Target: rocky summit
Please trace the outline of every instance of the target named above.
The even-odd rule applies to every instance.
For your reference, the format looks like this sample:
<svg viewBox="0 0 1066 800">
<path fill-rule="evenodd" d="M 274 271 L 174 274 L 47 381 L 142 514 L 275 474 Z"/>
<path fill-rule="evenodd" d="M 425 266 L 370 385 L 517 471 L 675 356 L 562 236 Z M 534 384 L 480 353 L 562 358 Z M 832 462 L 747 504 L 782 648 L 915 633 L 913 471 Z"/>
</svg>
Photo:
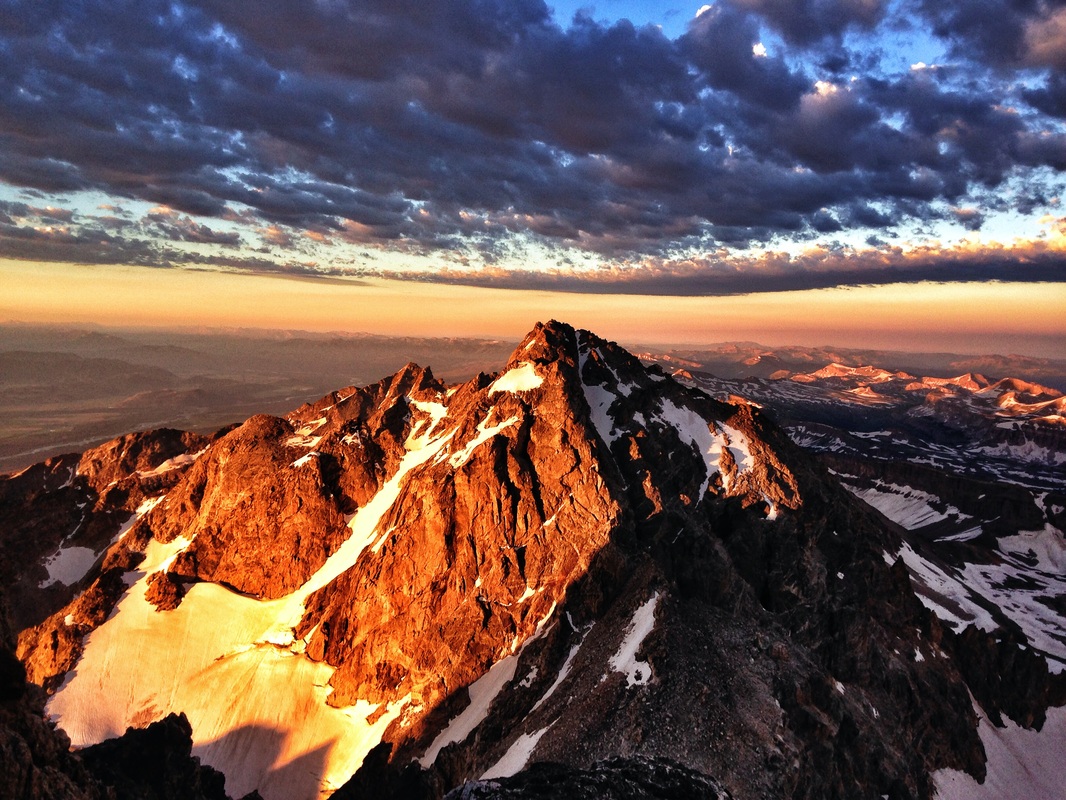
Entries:
<svg viewBox="0 0 1066 800">
<path fill-rule="evenodd" d="M 85 759 L 53 742 L 54 760 L 84 785 L 128 786 L 130 746 L 173 741 L 186 780 L 219 794 L 217 769 L 230 797 L 532 798 L 537 797 L 928 798 L 987 780 L 994 730 L 1055 728 L 1066 693 L 1061 675 L 1005 617 L 990 625 L 947 624 L 922 594 L 921 543 L 859 498 L 816 455 L 799 448 L 759 405 L 734 395 L 720 401 L 586 331 L 552 321 L 533 329 L 500 372 L 448 386 L 414 363 L 374 385 L 341 389 L 282 418 L 260 415 L 208 438 L 169 430 L 133 434 L 82 455 L 61 456 L 0 481 L 0 542 L 21 670 L 48 693 L 45 712 Z M 168 726 L 147 739 L 137 729 L 162 721 Z"/>
</svg>

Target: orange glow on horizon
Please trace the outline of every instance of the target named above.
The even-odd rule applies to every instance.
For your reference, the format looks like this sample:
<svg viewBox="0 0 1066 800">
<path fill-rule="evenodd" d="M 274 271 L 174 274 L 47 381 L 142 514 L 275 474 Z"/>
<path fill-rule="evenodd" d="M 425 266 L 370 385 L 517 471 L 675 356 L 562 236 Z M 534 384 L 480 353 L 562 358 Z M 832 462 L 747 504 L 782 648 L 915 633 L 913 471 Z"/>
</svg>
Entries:
<svg viewBox="0 0 1066 800">
<path fill-rule="evenodd" d="M 713 297 L 670 297 L 494 289 L 373 279 L 359 282 L 122 266 L 85 266 L 0 260 L 0 278 L 5 287 L 0 303 L 0 320 L 33 323 L 89 323 L 123 327 L 239 327 L 420 336 L 486 336 L 518 339 L 538 320 L 557 318 L 627 343 L 702 343 L 744 339 L 769 344 L 807 344 L 969 352 L 1019 352 L 1066 357 L 1066 284 L 904 284 Z M 1025 350 L 1027 339 L 1040 340 Z"/>
</svg>

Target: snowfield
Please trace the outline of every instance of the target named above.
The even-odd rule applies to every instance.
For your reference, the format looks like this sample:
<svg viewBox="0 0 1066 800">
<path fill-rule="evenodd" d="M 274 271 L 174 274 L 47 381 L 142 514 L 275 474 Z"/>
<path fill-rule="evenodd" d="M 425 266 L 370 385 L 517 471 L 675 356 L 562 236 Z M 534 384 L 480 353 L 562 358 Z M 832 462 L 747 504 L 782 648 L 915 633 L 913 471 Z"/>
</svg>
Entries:
<svg viewBox="0 0 1066 800">
<path fill-rule="evenodd" d="M 1005 728 L 996 728 L 976 706 L 979 719 L 979 734 L 987 756 L 987 776 L 982 785 L 967 773 L 949 769 L 940 770 L 933 774 L 938 800 L 1003 800 L 1007 798 L 1027 798 L 1031 800 L 1066 800 L 1066 707 L 1048 708 L 1046 721 L 1041 731 L 1024 729 L 1005 717 Z"/>
</svg>

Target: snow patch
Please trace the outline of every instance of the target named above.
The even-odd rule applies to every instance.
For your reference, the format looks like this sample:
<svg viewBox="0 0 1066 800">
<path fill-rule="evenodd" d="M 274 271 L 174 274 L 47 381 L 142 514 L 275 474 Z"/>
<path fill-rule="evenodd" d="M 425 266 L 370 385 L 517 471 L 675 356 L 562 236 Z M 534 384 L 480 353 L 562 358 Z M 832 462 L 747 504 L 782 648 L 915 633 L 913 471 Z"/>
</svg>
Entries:
<svg viewBox="0 0 1066 800">
<path fill-rule="evenodd" d="M 463 741 L 486 717 L 493 701 L 507 683 L 513 679 L 518 663 L 518 654 L 512 654 L 497 662 L 483 675 L 467 687 L 470 701 L 466 708 L 450 721 L 443 731 L 436 737 L 424 754 L 418 761 L 425 768 L 429 768 L 436 759 L 441 749 L 450 743 Z"/>
<path fill-rule="evenodd" d="M 983 530 L 981 526 L 976 526 L 960 533 L 940 538 L 939 541 L 964 542 L 970 541 L 977 538 L 982 535 Z"/>
<path fill-rule="evenodd" d="M 746 436 L 736 429 L 723 423 L 718 423 L 718 427 L 728 436 L 728 446 L 736 464 L 738 475 L 754 467 L 755 461 L 750 448 L 750 443 Z"/>
<path fill-rule="evenodd" d="M 430 444 L 432 435 L 442 421 L 447 415 L 447 407 L 440 403 L 420 401 L 408 397 L 408 403 L 422 413 L 428 415 L 428 419 L 421 421 L 410 433 L 405 443 L 405 448 L 409 451 L 419 450 Z"/>
<path fill-rule="evenodd" d="M 584 367 L 587 360 L 587 351 L 583 348 L 579 348 L 579 356 L 578 373 L 582 380 L 582 385 L 585 397 L 590 409 L 593 425 L 601 439 L 609 446 L 620 437 L 614 433 L 615 427 L 615 422 L 609 413 L 609 409 L 618 396 L 601 385 L 590 385 L 584 382 Z"/>
<path fill-rule="evenodd" d="M 39 588 L 46 588 L 57 583 L 69 586 L 82 579 L 89 571 L 95 563 L 97 558 L 97 553 L 89 548 L 79 546 L 59 547 L 44 563 L 44 567 L 48 570 L 48 578 L 39 583 Z"/>
<path fill-rule="evenodd" d="M 114 543 L 123 539 L 136 523 L 139 519 L 156 507 L 164 499 L 165 495 L 161 495 L 156 497 L 144 499 L 135 511 L 127 519 L 120 527 L 112 541 Z"/>
<path fill-rule="evenodd" d="M 194 453 L 184 453 L 166 460 L 153 469 L 145 471 L 140 471 L 137 473 L 138 477 L 147 477 L 160 475 L 165 473 L 188 465 L 194 462 L 208 449 L 206 447 Z"/>
<path fill-rule="evenodd" d="M 308 436 L 327 422 L 327 417 L 322 417 L 306 423 L 294 433 L 298 436 Z"/>
<path fill-rule="evenodd" d="M 539 673 L 538 666 L 534 665 L 526 677 L 518 685 L 524 688 L 529 688 L 536 679 Z"/>
<path fill-rule="evenodd" d="M 321 436 L 298 435 L 290 436 L 285 442 L 285 445 L 291 447 L 313 448 L 318 446 L 322 439 Z"/>
<path fill-rule="evenodd" d="M 523 642 L 520 647 L 516 645 L 511 648 L 513 652 L 496 663 L 483 675 L 467 687 L 470 700 L 469 705 L 448 723 L 444 730 L 440 732 L 418 762 L 427 769 L 435 760 L 441 749 L 450 743 L 463 741 L 487 716 L 494 700 L 505 686 L 513 680 L 520 656 L 525 647 L 540 638 L 546 629 L 546 625 L 555 611 L 556 606 L 554 602 L 547 613 L 539 622 L 534 633 Z"/>
<path fill-rule="evenodd" d="M 899 555 L 904 561 L 916 586 L 916 594 L 922 603 L 957 632 L 973 623 L 986 632 L 994 630 L 997 626 L 990 613 L 983 607 L 972 599 L 969 588 L 956 577 L 919 555 L 908 543 L 904 543 Z"/>
<path fill-rule="evenodd" d="M 537 374 L 533 364 L 529 362 L 524 362 L 510 370 L 495 381 L 490 387 L 488 392 L 489 396 L 498 392 L 507 392 L 518 393 L 532 390 L 542 385 L 544 379 Z"/>
<path fill-rule="evenodd" d="M 627 686 L 646 685 L 652 676 L 652 671 L 649 663 L 636 660 L 636 655 L 645 638 L 655 627 L 655 611 L 661 594 L 657 592 L 636 611 L 627 629 L 627 633 L 618 650 L 611 658 L 609 663 L 612 670 L 627 675 Z"/>
<path fill-rule="evenodd" d="M 1035 559 L 1037 570 L 1059 576 L 1066 575 L 1066 540 L 1061 532 L 1050 524 L 1045 524 L 1045 529 L 1034 531 L 1020 531 L 1017 535 L 999 538 L 998 543 L 1000 551 L 1009 556 L 1020 556 Z"/>
<path fill-rule="evenodd" d="M 549 699 L 561 683 L 565 680 L 569 673 L 574 660 L 584 641 L 584 635 L 581 640 L 572 647 L 565 660 L 555 680 L 538 701 L 530 710 L 531 714 L 545 702 Z"/>
<path fill-rule="evenodd" d="M 712 433 L 711 424 L 696 412 L 684 407 L 679 407 L 667 398 L 662 398 L 661 421 L 671 425 L 676 429 L 681 440 L 691 443 L 704 458 L 707 472 L 699 494 L 700 500 L 704 496 L 714 475 L 721 474 L 723 488 L 728 491 L 729 485 L 729 476 L 721 470 L 721 453 L 730 445 L 722 433 Z"/>
<path fill-rule="evenodd" d="M 1002 443 L 994 446 L 985 446 L 976 448 L 975 452 L 990 456 L 1010 459 L 1020 461 L 1058 466 L 1066 463 L 1066 453 L 1027 440 L 1023 443 L 1019 444 Z"/>
<path fill-rule="evenodd" d="M 915 530 L 951 518 L 959 520 L 970 518 L 954 507 L 944 504 L 939 497 L 911 487 L 899 485 L 877 480 L 874 486 L 862 489 L 844 482 L 844 485 L 853 495 L 870 505 L 894 522 L 909 530 Z M 945 511 L 941 512 L 932 507 L 934 503 L 945 507 Z"/>
<path fill-rule="evenodd" d="M 519 422 L 519 416 L 515 415 L 495 425 L 488 425 L 494 409 L 490 409 L 487 415 L 477 426 L 478 435 L 468 442 L 462 450 L 453 454 L 448 461 L 453 468 L 459 468 L 467 462 L 476 448 L 488 441 L 507 428 Z"/>
<path fill-rule="evenodd" d="M 1039 599 L 1066 594 L 1066 577 L 1058 566 L 1066 548 L 1058 530 L 1022 534 L 1001 540 L 1002 564 L 966 564 L 960 567 L 941 567 L 922 557 L 906 542 L 899 554 L 907 565 L 917 595 L 923 604 L 957 632 L 972 624 L 985 631 L 993 631 L 999 626 L 989 609 L 995 607 L 1022 630 L 1031 647 L 1045 656 L 1050 670 L 1055 673 L 1066 671 L 1066 634 L 1061 617 Z"/>
<path fill-rule="evenodd" d="M 549 731 L 554 722 L 546 727 L 531 734 L 521 734 L 500 759 L 481 776 L 481 780 L 487 780 L 510 777 L 524 769 L 540 739 Z"/>
</svg>

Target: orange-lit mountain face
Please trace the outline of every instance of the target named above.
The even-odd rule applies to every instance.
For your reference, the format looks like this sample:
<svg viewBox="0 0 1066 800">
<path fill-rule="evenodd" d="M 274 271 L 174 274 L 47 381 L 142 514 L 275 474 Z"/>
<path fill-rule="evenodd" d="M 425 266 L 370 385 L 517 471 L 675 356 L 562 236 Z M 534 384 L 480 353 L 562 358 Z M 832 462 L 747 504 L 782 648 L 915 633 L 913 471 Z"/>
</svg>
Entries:
<svg viewBox="0 0 1066 800">
<path fill-rule="evenodd" d="M 959 554 L 911 536 L 905 525 L 863 503 L 857 477 L 834 477 L 752 402 L 714 399 L 588 332 L 553 322 L 532 330 L 500 372 L 449 387 L 413 364 L 375 385 L 339 390 L 284 417 L 257 416 L 208 438 L 166 430 L 133 434 L 79 456 L 61 456 L 0 481 L 4 581 L 27 677 L 48 690 L 47 713 L 76 747 L 91 746 L 179 712 L 187 717 L 193 756 L 222 773 L 231 798 L 257 791 L 263 798 L 381 797 L 535 797 L 541 786 L 641 797 L 930 797 L 1000 769 L 983 718 L 1028 727 L 1057 724 L 1064 696 L 1053 586 L 1047 589 L 1051 613 L 1034 628 L 1019 628 L 1000 592 L 970 595 L 958 580 Z M 1061 533 L 1042 517 L 1047 527 L 1027 577 L 1013 561 L 1014 579 L 1037 580 L 1061 547 Z M 970 541 L 969 561 L 997 558 L 995 534 L 981 555 Z M 97 776 L 112 750 L 93 748 Z M 179 739 L 184 720 L 164 728 Z"/>
</svg>

